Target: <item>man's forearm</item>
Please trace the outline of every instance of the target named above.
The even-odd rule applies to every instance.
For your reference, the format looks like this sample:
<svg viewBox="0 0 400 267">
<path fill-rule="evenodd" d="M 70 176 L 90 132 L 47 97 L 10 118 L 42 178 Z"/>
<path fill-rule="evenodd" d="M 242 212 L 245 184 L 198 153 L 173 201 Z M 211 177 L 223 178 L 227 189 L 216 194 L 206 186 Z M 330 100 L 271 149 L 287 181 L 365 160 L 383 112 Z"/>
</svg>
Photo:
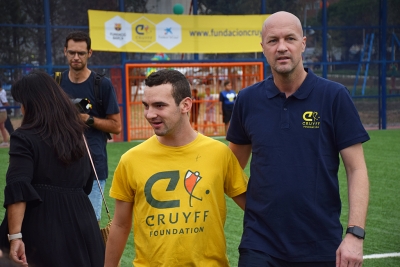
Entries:
<svg viewBox="0 0 400 267">
<path fill-rule="evenodd" d="M 103 118 L 95 117 L 93 115 L 94 123 L 90 126 L 107 133 L 119 134 L 121 131 L 121 124 L 120 115 L 119 113 L 117 114 L 107 115 L 107 118 Z M 87 121 L 90 115 L 88 114 L 81 114 L 81 118 L 85 123 Z"/>
<path fill-rule="evenodd" d="M 349 211 L 348 226 L 357 226 L 365 228 L 366 220 L 369 198 L 369 182 L 366 169 L 360 169 L 348 174 L 348 178 L 349 206 Z"/>
<path fill-rule="evenodd" d="M 367 214 L 368 203 L 369 199 L 369 182 L 368 178 L 367 169 L 364 157 L 363 149 L 361 144 L 356 144 L 354 145 L 342 150 L 341 154 L 346 171 L 348 186 L 349 215 L 348 222 L 349 225 L 355 225 L 364 228 Z"/>
<path fill-rule="evenodd" d="M 105 261 L 105 267 L 117 267 L 124 250 L 130 231 L 130 229 L 124 229 L 112 224 L 106 246 Z"/>
<path fill-rule="evenodd" d="M 104 132 L 116 134 L 119 134 L 121 131 L 121 126 L 118 122 L 111 119 L 106 119 L 94 117 L 94 123 L 92 127 L 93 127 Z"/>
</svg>

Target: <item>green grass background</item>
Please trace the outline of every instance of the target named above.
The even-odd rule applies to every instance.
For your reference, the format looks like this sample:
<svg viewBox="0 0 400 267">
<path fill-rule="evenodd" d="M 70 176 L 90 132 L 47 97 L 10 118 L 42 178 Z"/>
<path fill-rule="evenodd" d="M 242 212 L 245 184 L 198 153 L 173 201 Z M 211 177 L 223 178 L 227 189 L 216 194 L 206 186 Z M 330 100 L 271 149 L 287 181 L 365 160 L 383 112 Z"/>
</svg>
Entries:
<svg viewBox="0 0 400 267">
<path fill-rule="evenodd" d="M 364 255 L 400 252 L 400 130 L 391 130 L 369 131 L 371 139 L 363 145 L 370 181 L 370 201 L 367 220 L 366 233 L 366 238 L 364 242 Z M 228 251 L 228 256 L 231 266 L 237 266 L 238 256 L 237 248 L 241 238 L 243 213 L 231 199 L 227 198 L 228 212 L 225 228 Z M 141 142 L 122 142 L 120 143 L 109 143 L 107 147 L 109 158 L 109 179 L 106 185 L 106 197 L 112 218 L 114 209 L 114 200 L 108 197 L 109 188 L 114 171 L 122 154 Z M 343 205 L 341 221 L 346 228 L 348 211 L 346 178 L 344 169 L 342 164 L 339 172 L 340 188 Z M 391 258 L 369 259 L 364 260 L 363 267 L 400 267 L 400 256 Z M 5 183 L 5 176 L 8 165 L 8 148 L 0 148 L 0 188 L 4 189 Z M 134 255 L 133 239 L 131 234 L 121 260 L 121 267 L 131 266 Z M 108 220 L 105 210 L 103 208 L 101 227 L 105 226 Z M 1 204 L 4 200 L 4 190 L 0 190 Z M 0 217 L 3 218 L 5 209 L 0 207 Z M 249 175 L 248 165 L 245 170 Z M 226 143 L 223 139 L 219 140 Z"/>
</svg>

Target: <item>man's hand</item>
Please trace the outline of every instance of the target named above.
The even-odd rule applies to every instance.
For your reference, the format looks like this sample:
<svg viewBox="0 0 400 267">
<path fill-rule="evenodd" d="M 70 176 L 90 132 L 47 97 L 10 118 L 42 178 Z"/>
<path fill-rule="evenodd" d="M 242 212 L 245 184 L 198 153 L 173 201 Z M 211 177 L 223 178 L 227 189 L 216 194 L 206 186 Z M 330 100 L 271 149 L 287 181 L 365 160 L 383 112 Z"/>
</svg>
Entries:
<svg viewBox="0 0 400 267">
<path fill-rule="evenodd" d="M 344 238 L 336 252 L 336 267 L 361 267 L 363 260 L 363 239 L 360 239 L 351 234 L 346 234 L 345 238 Z"/>
</svg>

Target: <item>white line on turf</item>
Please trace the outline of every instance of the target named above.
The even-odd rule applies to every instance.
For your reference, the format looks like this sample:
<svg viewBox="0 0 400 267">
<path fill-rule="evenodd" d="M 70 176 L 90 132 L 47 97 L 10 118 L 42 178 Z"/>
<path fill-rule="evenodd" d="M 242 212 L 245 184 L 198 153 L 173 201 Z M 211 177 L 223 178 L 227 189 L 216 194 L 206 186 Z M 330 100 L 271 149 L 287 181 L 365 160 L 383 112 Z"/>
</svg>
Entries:
<svg viewBox="0 0 400 267">
<path fill-rule="evenodd" d="M 366 255 L 362 258 L 365 259 L 374 259 L 381 258 L 396 257 L 400 257 L 400 253 L 387 253 L 383 254 L 376 254 Z"/>
</svg>

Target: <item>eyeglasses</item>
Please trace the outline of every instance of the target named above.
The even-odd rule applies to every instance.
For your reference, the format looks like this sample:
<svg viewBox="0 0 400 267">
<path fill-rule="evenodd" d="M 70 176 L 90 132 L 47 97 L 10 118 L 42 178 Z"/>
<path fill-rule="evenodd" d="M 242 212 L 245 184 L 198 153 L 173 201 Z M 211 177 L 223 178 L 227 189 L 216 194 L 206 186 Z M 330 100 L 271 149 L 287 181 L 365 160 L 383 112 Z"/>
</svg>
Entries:
<svg viewBox="0 0 400 267">
<path fill-rule="evenodd" d="M 71 57 L 75 57 L 76 54 L 81 58 L 85 56 L 88 52 L 84 51 L 75 51 L 67 50 L 67 54 Z"/>
</svg>

